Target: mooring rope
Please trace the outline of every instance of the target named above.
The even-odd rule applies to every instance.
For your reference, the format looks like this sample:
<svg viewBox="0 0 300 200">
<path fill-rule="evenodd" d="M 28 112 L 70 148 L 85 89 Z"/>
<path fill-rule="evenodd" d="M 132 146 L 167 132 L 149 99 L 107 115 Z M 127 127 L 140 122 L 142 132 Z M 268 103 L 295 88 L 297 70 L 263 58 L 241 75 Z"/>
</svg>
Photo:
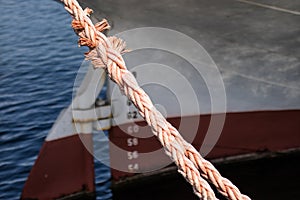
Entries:
<svg viewBox="0 0 300 200">
<path fill-rule="evenodd" d="M 193 187 L 195 194 L 202 199 L 217 199 L 209 184 L 201 176 L 211 182 L 218 190 L 222 194 L 229 199 L 236 200 L 238 199 L 249 200 L 249 197 L 240 193 L 239 189 L 235 186 L 227 179 L 222 177 L 215 167 L 209 161 L 205 160 L 193 146 L 184 140 L 177 130 L 170 124 L 154 106 L 148 95 L 144 91 L 137 83 L 135 77 L 127 69 L 121 54 L 126 52 L 125 47 L 125 42 L 116 37 L 106 37 L 102 32 L 111 28 L 105 19 L 93 25 L 89 17 L 92 12 L 89 8 L 82 9 L 77 0 L 62 0 L 67 11 L 73 16 L 72 27 L 79 37 L 79 46 L 87 46 L 91 49 L 86 55 L 86 59 L 91 60 L 94 66 L 105 68 L 109 76 L 119 87 L 122 92 L 129 98 L 139 111 L 140 114 L 152 129 L 153 134 L 157 136 L 164 148 L 166 153 L 175 163 L 178 167 L 178 170 Z"/>
</svg>

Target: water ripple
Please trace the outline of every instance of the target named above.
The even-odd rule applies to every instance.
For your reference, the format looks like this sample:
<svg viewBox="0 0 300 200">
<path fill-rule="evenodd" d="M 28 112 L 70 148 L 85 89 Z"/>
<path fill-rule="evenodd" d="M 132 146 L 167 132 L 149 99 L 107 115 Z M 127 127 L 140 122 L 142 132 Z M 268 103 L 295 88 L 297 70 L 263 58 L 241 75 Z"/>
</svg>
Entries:
<svg viewBox="0 0 300 200">
<path fill-rule="evenodd" d="M 40 1 L 30 0 L 26 1 L 12 0 L 8 1 L 0 0 L 1 5 L 0 26 L 0 103 L 0 193 L 0 199 L 19 199 L 22 188 L 46 136 L 56 118 L 62 109 L 68 105 L 71 101 L 73 83 L 75 79 L 76 73 L 83 59 L 83 54 L 87 49 L 77 47 L 77 38 L 71 29 L 70 25 L 71 19 L 69 15 L 64 11 L 63 6 L 54 1 Z M 109 199 L 111 195 L 108 189 L 110 183 L 100 180 L 108 176 L 107 171 L 96 163 L 96 174 L 103 173 L 96 176 L 97 190 L 102 191 L 102 195 L 101 199 Z"/>
</svg>

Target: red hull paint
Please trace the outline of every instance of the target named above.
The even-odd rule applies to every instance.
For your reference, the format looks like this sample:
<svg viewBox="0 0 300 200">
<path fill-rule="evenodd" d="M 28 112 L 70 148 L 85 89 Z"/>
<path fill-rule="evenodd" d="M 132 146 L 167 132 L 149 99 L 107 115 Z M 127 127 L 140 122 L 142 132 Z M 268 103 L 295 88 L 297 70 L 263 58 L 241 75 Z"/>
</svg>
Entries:
<svg viewBox="0 0 300 200">
<path fill-rule="evenodd" d="M 90 194 L 94 192 L 95 188 L 94 181 L 94 164 L 93 157 L 86 148 L 82 142 L 84 139 L 86 146 L 92 147 L 92 135 L 88 134 L 80 135 L 76 134 L 71 136 L 51 141 L 46 141 L 43 145 L 36 161 L 25 184 L 22 194 L 21 199 L 37 199 L 42 200 L 59 198 L 69 194 L 82 193 Z"/>
<path fill-rule="evenodd" d="M 226 119 L 222 133 L 217 143 L 212 150 L 206 157 L 209 159 L 219 158 L 250 153 L 264 151 L 279 151 L 293 148 L 300 147 L 300 110 L 287 110 L 283 111 L 258 111 L 252 112 L 230 113 L 226 113 Z M 119 127 L 113 127 L 110 131 L 110 141 L 119 147 L 127 151 L 150 152 L 162 148 L 155 136 L 148 138 L 138 138 L 138 145 L 134 146 L 127 146 L 127 139 L 132 137 L 123 131 L 131 124 L 126 124 Z M 200 115 L 200 125 L 196 136 L 192 143 L 196 149 L 200 149 L 212 115 Z M 116 163 L 123 163 L 122 168 L 126 169 L 128 164 L 132 162 L 132 160 L 128 160 L 126 154 L 121 155 L 111 150 L 110 157 L 112 166 L 116 165 Z M 142 160 L 138 158 L 134 161 L 142 168 L 146 168 L 150 169 L 158 165 L 159 160 Z M 114 180 L 118 180 L 127 176 L 131 176 L 134 174 L 112 169 L 112 176 Z M 180 118 L 170 118 L 167 120 L 177 128 L 180 123 Z M 189 125 L 181 128 L 181 132 L 185 138 L 189 132 Z M 184 117 L 189 119 L 191 123 L 195 123 L 195 120 L 199 120 L 199 116 Z M 145 126 L 145 122 L 138 122 L 137 124 L 141 126 Z M 152 131 L 148 128 L 146 132 L 140 134 L 148 134 Z"/>
</svg>

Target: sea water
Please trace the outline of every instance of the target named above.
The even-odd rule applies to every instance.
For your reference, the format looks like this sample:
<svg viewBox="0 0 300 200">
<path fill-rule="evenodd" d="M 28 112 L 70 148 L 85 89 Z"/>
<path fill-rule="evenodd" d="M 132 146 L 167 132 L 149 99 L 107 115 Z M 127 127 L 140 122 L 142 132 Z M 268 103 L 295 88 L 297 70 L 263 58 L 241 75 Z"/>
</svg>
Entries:
<svg viewBox="0 0 300 200">
<path fill-rule="evenodd" d="M 70 25 L 72 17 L 64 10 L 63 5 L 52 0 L 29 0 L 25 1 L 15 0 L 0 0 L 1 13 L 0 18 L 0 199 L 10 200 L 19 199 L 22 189 L 46 136 L 61 110 L 71 104 L 73 84 L 78 70 L 84 58 L 83 54 L 88 48 L 77 48 L 77 38 Z M 109 169 L 97 161 L 95 162 L 97 199 L 111 199 Z M 97 144 L 107 144 L 106 140 L 95 135 L 95 139 L 99 141 Z M 96 151 L 108 151 L 108 145 L 103 145 L 102 148 L 95 147 Z"/>
</svg>

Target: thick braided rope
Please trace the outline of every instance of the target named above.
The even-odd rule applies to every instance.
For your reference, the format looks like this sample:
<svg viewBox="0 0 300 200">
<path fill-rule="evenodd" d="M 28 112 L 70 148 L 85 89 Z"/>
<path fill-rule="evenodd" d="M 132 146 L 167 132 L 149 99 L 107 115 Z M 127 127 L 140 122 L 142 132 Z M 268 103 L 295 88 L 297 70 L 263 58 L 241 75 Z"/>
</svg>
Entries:
<svg viewBox="0 0 300 200">
<path fill-rule="evenodd" d="M 245 195 L 242 195 L 238 189 L 227 179 L 222 177 L 212 164 L 204 159 L 196 150 L 194 147 L 185 141 L 174 127 L 166 121 L 162 115 L 156 110 L 147 94 L 139 87 L 131 73 L 127 70 L 123 59 L 120 53 L 123 52 L 125 44 L 117 38 L 113 37 L 108 38 L 100 32 L 109 28 L 108 23 L 104 20 L 94 26 L 88 17 L 91 12 L 88 8 L 83 11 L 77 1 L 73 0 L 64 0 L 65 8 L 74 18 L 72 25 L 74 29 L 80 37 L 79 44 L 89 46 L 92 50 L 86 57 L 92 61 L 95 66 L 102 67 L 106 67 L 108 73 L 111 79 L 117 83 L 123 92 L 135 105 L 148 124 L 152 127 L 152 131 L 158 138 L 164 147 L 166 152 L 174 161 L 177 165 L 181 174 L 193 185 L 195 193 L 201 198 L 206 199 L 215 199 L 215 196 L 207 182 L 201 178 L 198 169 L 199 169 L 202 175 L 216 186 L 220 193 L 230 199 L 251 199 Z M 95 52 L 95 47 L 97 47 Z"/>
<path fill-rule="evenodd" d="M 72 25 L 73 27 L 80 37 L 79 44 L 82 45 L 86 45 L 92 48 L 97 47 L 87 55 L 92 59 L 93 65 L 102 67 L 106 66 L 107 71 L 111 79 L 118 84 L 122 92 L 126 94 L 133 103 L 139 108 L 140 114 L 144 117 L 148 124 L 152 125 L 154 134 L 157 136 L 163 145 L 167 153 L 174 161 L 177 165 L 181 173 L 192 186 L 196 195 L 203 199 L 207 199 L 211 200 L 216 199 L 214 193 L 207 182 L 201 177 L 199 172 L 195 166 L 185 155 L 183 145 L 177 143 L 174 136 L 168 137 L 166 136 L 171 134 L 166 125 L 167 123 L 160 113 L 156 110 L 147 94 L 139 87 L 134 77 L 126 68 L 125 63 L 120 54 L 123 46 L 118 39 L 113 37 L 109 39 L 105 35 L 100 32 L 105 26 L 102 27 L 98 32 L 87 16 L 92 11 L 88 9 L 82 10 L 77 1 L 69 0 L 64 1 L 66 9 L 74 18 Z M 102 60 L 98 59 L 99 56 Z"/>
</svg>

